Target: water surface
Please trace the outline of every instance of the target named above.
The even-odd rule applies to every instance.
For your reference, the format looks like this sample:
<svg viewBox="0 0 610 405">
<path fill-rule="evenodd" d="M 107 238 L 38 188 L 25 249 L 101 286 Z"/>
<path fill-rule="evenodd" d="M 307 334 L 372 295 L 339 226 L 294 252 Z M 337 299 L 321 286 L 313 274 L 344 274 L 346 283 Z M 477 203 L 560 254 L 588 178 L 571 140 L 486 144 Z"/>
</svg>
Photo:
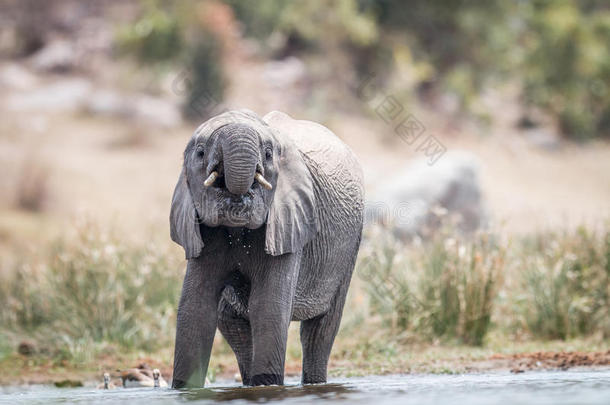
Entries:
<svg viewBox="0 0 610 405">
<path fill-rule="evenodd" d="M 330 403 L 395 404 L 537 404 L 610 404 L 610 370 L 596 371 L 563 371 L 533 372 L 521 374 L 498 373 L 492 374 L 375 376 L 356 378 L 333 378 L 329 384 L 302 386 L 295 380 L 289 380 L 286 386 L 244 388 L 231 383 L 216 383 L 205 389 L 178 391 L 166 389 L 120 389 L 105 391 L 86 388 L 59 389 L 47 386 L 9 387 L 0 389 L 0 403 L 15 404 L 39 404 L 60 403 L 64 404 L 105 403 L 144 405 L 169 404 L 210 404 L 218 402 L 242 404 L 271 402 L 275 404 L 311 404 L 322 399 Z"/>
</svg>

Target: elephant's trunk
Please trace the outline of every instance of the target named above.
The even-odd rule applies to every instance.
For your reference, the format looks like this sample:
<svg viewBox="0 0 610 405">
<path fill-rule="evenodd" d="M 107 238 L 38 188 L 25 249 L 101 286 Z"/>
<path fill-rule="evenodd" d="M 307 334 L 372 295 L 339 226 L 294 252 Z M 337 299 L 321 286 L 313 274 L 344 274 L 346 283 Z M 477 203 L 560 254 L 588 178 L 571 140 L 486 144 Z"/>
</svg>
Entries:
<svg viewBox="0 0 610 405">
<path fill-rule="evenodd" d="M 221 128 L 221 145 L 223 157 L 224 172 L 226 187 L 232 194 L 239 195 L 245 195 L 253 183 L 257 165 L 259 161 L 259 152 L 258 135 L 254 129 L 244 124 L 229 124 Z"/>
</svg>

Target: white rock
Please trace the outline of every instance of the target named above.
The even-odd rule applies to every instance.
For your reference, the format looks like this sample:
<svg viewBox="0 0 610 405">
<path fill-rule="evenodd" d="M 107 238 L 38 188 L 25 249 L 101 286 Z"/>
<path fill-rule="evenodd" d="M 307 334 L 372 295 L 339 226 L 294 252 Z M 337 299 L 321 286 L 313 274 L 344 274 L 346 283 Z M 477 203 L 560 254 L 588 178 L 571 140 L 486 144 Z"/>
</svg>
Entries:
<svg viewBox="0 0 610 405">
<path fill-rule="evenodd" d="M 285 89 L 290 86 L 294 86 L 302 83 L 305 79 L 307 70 L 305 64 L 300 59 L 291 56 L 279 61 L 272 61 L 268 62 L 264 65 L 263 78 L 267 83 L 273 87 Z"/>
<path fill-rule="evenodd" d="M 124 96 L 111 90 L 103 89 L 99 89 L 92 92 L 89 98 L 87 98 L 84 109 L 87 113 L 94 115 L 113 117 L 120 117 L 127 118 L 133 116 L 133 110 Z"/>
<path fill-rule="evenodd" d="M 545 149 L 551 151 L 560 149 L 561 145 L 561 140 L 559 134 L 555 132 L 548 128 L 535 128 L 522 131 L 523 132 L 526 140 L 531 144 L 539 148 Z"/>
<path fill-rule="evenodd" d="M 178 126 L 182 122 L 182 118 L 179 107 L 172 102 L 164 99 L 146 96 L 142 96 L 137 98 L 134 103 L 135 115 L 137 119 L 152 125 L 168 128 L 172 128 Z"/>
<path fill-rule="evenodd" d="M 174 101 L 155 97 L 147 96 L 122 94 L 111 90 L 98 90 L 93 92 L 87 100 L 84 108 L 86 112 L 95 115 L 105 116 L 137 121 L 145 125 L 152 126 L 157 126 L 165 128 L 173 128 L 181 124 L 182 118 L 179 108 Z"/>
<path fill-rule="evenodd" d="M 14 90 L 25 91 L 33 89 L 37 86 L 39 81 L 37 77 L 31 73 L 24 67 L 13 63 L 11 63 L 4 66 L 0 69 L 0 87 Z"/>
<path fill-rule="evenodd" d="M 440 215 L 459 216 L 458 228 L 467 232 L 475 230 L 485 222 L 486 214 L 482 198 L 479 177 L 480 165 L 477 158 L 470 153 L 461 151 L 449 151 L 432 166 L 428 165 L 427 159 L 419 159 L 403 171 L 385 182 L 372 193 L 372 197 L 366 202 L 365 219 L 366 224 L 381 223 L 391 226 L 399 236 L 408 237 L 418 235 L 425 226 L 431 226 L 431 220 Z"/>
<path fill-rule="evenodd" d="M 64 40 L 55 40 L 44 47 L 33 55 L 31 58 L 32 67 L 37 70 L 45 72 L 65 72 L 74 68 L 76 64 L 76 50 L 73 44 Z"/>
<path fill-rule="evenodd" d="M 92 88 L 91 82 L 83 79 L 66 79 L 59 80 L 31 91 L 18 93 L 8 96 L 7 103 L 8 109 L 14 111 L 70 112 L 76 112 L 83 106 Z"/>
</svg>

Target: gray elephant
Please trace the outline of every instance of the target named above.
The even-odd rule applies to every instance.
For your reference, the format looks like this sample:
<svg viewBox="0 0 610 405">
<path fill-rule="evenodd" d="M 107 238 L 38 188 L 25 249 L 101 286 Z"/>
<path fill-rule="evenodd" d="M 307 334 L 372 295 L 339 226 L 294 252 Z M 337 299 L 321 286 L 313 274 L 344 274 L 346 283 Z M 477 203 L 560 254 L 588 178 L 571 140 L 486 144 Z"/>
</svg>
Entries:
<svg viewBox="0 0 610 405">
<path fill-rule="evenodd" d="M 316 123 L 294 119 L 283 113 L 274 111 L 261 118 L 250 110 L 227 112 L 208 120 L 195 131 L 184 152 L 184 165 L 174 192 L 170 217 L 172 239 L 183 247 L 188 261 L 178 312 L 173 381 L 174 388 L 203 386 L 215 331 L 217 326 L 235 353 L 244 385 L 283 384 L 287 332 L 290 321 L 301 321 L 300 333 L 303 352 L 302 383 L 320 383 L 326 381 L 328 358 L 339 327 L 345 300 L 360 243 L 363 219 L 363 183 L 360 165 L 351 150 L 326 128 Z"/>
</svg>

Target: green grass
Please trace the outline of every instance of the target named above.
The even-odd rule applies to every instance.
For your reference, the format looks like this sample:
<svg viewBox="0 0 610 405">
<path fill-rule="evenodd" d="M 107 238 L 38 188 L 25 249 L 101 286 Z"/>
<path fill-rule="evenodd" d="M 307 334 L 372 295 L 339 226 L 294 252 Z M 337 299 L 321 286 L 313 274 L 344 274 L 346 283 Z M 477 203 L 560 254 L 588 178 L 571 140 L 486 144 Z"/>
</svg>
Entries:
<svg viewBox="0 0 610 405">
<path fill-rule="evenodd" d="M 601 333 L 605 337 L 610 337 L 610 232 L 599 235 L 582 228 L 571 234 L 552 234 L 542 235 L 527 242 L 521 251 L 523 293 L 518 302 L 520 311 L 530 333 L 538 338 L 551 339 L 564 339 L 572 337 Z"/>
<path fill-rule="evenodd" d="M 370 314 L 376 316 L 386 335 L 383 339 L 401 342 L 428 341 L 456 342 L 471 345 L 483 345 L 489 331 L 494 327 L 507 336 L 523 336 L 538 339 L 565 339 L 598 334 L 605 338 L 610 337 L 610 233 L 607 229 L 595 231 L 580 228 L 569 232 L 548 232 L 507 242 L 497 235 L 479 233 L 468 238 L 456 238 L 444 232 L 425 242 L 407 245 L 396 239 L 383 229 L 372 230 L 364 245 L 358 262 L 357 273 L 363 282 L 370 308 Z"/>
<path fill-rule="evenodd" d="M 56 241 L 38 258 L 41 262 L 17 263 L 14 268 L 2 270 L 2 281 L 0 285 L 0 318 L 5 336 L 16 339 L 26 337 L 34 341 L 38 352 L 62 359 L 78 362 L 88 360 L 96 353 L 111 350 L 136 350 L 151 351 L 172 343 L 176 309 L 183 273 L 182 265 L 176 255 L 153 245 L 142 247 L 129 246 L 89 225 L 79 229 L 77 237 L 70 241 L 63 239 Z"/>
<path fill-rule="evenodd" d="M 357 272 L 364 281 L 370 299 L 372 312 L 380 315 L 384 326 L 395 336 L 401 338 L 446 339 L 457 339 L 465 344 L 481 345 L 490 325 L 494 299 L 501 281 L 505 259 L 505 248 L 493 240 L 490 235 L 479 235 L 471 240 L 458 240 L 442 235 L 422 245 L 405 245 L 392 236 L 370 238 L 377 241 L 364 248 L 359 263 Z"/>
</svg>

